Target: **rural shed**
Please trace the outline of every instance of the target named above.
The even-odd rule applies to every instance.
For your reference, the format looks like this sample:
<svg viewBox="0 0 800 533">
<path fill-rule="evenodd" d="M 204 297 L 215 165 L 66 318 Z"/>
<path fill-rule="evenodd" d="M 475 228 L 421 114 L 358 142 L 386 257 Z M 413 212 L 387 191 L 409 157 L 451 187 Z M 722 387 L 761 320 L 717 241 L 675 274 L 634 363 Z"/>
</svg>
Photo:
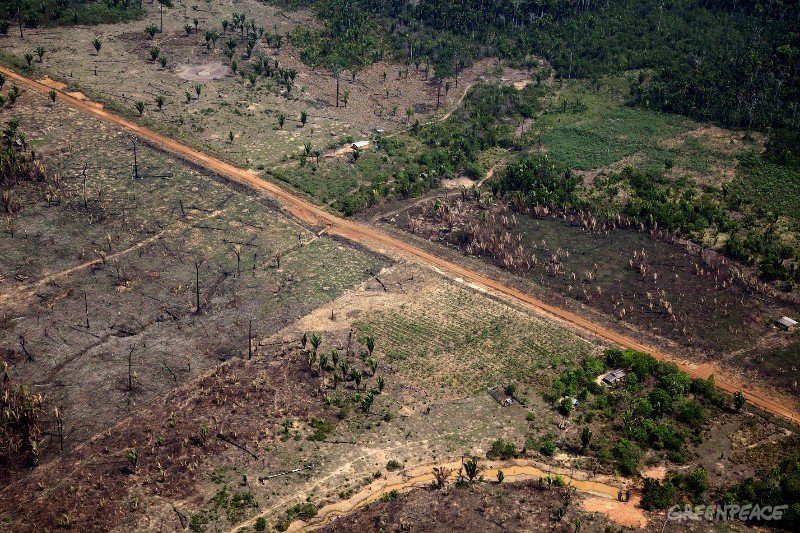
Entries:
<svg viewBox="0 0 800 533">
<path fill-rule="evenodd" d="M 369 146 L 370 142 L 365 140 L 361 140 L 363 141 L 358 141 L 351 144 L 351 148 L 355 150 L 361 150 L 365 149 Z"/>
<path fill-rule="evenodd" d="M 797 321 L 785 316 L 776 321 L 777 325 L 783 329 L 788 331 L 793 329 L 797 326 L 798 322 Z"/>
<path fill-rule="evenodd" d="M 624 379 L 627 375 L 625 371 L 621 369 L 616 369 L 603 376 L 602 380 L 604 384 L 610 385 L 614 385 Z"/>
</svg>

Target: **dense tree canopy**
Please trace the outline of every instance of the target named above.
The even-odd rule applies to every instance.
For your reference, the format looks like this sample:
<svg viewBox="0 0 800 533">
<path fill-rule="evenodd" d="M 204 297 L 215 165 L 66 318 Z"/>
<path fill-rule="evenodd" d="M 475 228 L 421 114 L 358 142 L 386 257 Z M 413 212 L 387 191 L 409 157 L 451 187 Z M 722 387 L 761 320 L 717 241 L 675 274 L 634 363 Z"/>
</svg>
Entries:
<svg viewBox="0 0 800 533">
<path fill-rule="evenodd" d="M 591 78 L 633 70 L 643 71 L 631 84 L 631 100 L 640 105 L 741 127 L 796 126 L 797 108 L 800 97 L 800 10 L 796 2 L 749 0 L 678 0 L 666 3 L 659 0 L 620 0 L 605 2 L 546 0 L 398 0 L 387 2 L 372 0 L 318 0 L 312 3 L 327 24 L 322 41 L 327 37 L 330 47 L 343 53 L 342 66 L 347 67 L 388 51 L 383 36 L 389 35 L 393 54 L 409 62 L 424 57 L 440 75 L 452 76 L 476 57 L 495 56 L 521 63 L 531 62 L 531 53 L 546 56 L 560 76 Z M 327 46 L 316 43 L 306 55 L 324 57 Z"/>
</svg>

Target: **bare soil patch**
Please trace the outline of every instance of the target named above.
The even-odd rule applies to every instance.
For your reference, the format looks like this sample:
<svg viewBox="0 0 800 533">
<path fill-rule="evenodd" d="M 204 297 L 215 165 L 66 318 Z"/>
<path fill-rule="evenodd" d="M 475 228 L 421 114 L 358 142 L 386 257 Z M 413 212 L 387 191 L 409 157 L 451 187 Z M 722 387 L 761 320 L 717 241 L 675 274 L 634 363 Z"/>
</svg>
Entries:
<svg viewBox="0 0 800 533">
<path fill-rule="evenodd" d="M 188 81 L 205 82 L 222 78 L 232 73 L 230 68 L 221 62 L 211 62 L 206 64 L 196 65 L 184 65 L 177 67 L 176 71 L 179 77 Z"/>
<path fill-rule="evenodd" d="M 446 532 L 455 531 L 475 532 L 494 531 L 573 531 L 576 520 L 586 527 L 599 530 L 610 523 L 601 513 L 587 512 L 582 509 L 577 495 L 566 497 L 562 489 L 544 490 L 536 481 L 499 484 L 491 482 L 469 487 L 455 487 L 446 491 L 419 489 L 399 495 L 389 501 L 376 503 L 351 515 L 339 518 L 330 525 L 320 530 L 325 532 L 369 530 L 379 528 L 388 531 L 402 531 L 406 528 L 423 524 L 426 531 Z M 556 519 L 560 509 L 566 509 L 561 519 Z"/>
</svg>

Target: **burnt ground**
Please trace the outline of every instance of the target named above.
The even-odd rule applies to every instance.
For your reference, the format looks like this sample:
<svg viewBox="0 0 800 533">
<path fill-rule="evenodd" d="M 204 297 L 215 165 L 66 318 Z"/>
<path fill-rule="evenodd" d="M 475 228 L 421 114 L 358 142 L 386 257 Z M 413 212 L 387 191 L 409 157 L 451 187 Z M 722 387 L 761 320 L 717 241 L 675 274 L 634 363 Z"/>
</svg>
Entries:
<svg viewBox="0 0 800 533">
<path fill-rule="evenodd" d="M 553 299 L 599 312 L 616 328 L 628 328 L 669 343 L 695 361 L 725 364 L 736 372 L 755 376 L 773 386 L 797 395 L 797 362 L 795 357 L 800 341 L 795 334 L 779 331 L 773 322 L 782 315 L 796 316 L 800 311 L 797 305 L 758 290 L 749 280 L 740 266 L 706 252 L 702 254 L 690 246 L 676 244 L 658 236 L 625 228 L 590 232 L 577 216 L 531 216 L 514 213 L 500 202 L 480 203 L 452 193 L 438 198 L 440 205 L 437 211 L 434 199 L 414 205 L 406 211 L 390 217 L 390 223 L 408 233 L 482 259 L 524 281 L 544 288 Z M 480 222 L 485 211 L 488 222 Z"/>
<path fill-rule="evenodd" d="M 39 531 L 45 525 L 70 527 L 78 531 L 141 530 L 186 528 L 192 510 L 201 507 L 208 496 L 208 472 L 214 464 L 224 463 L 227 457 L 234 456 L 238 464 L 250 464 L 268 470 L 272 461 L 262 447 L 277 439 L 283 419 L 291 418 L 325 417 L 318 391 L 305 376 L 307 371 L 299 359 L 278 354 L 249 361 L 237 360 L 224 364 L 189 386 L 177 390 L 71 451 L 31 471 L 29 475 L 5 486 L 0 512 L 16 531 Z M 247 491 L 259 480 L 239 478 L 233 490 Z M 139 454 L 138 465 L 134 469 L 126 454 L 133 447 Z"/>
<path fill-rule="evenodd" d="M 472 532 L 540 531 L 573 532 L 576 520 L 591 527 L 596 523 L 609 524 L 601 517 L 596 519 L 589 513 L 583 512 L 571 492 L 561 489 L 545 490 L 534 481 L 500 484 L 493 482 L 461 487 L 455 486 L 447 490 L 419 489 L 397 495 L 395 499 L 377 502 L 348 516 L 339 518 L 320 530 L 325 532 L 352 531 L 410 531 L 447 532 L 455 531 Z M 558 520 L 557 515 L 560 509 L 565 509 L 563 516 Z"/>
<path fill-rule="evenodd" d="M 627 520 L 625 504 L 618 506 L 612 501 L 608 506 L 617 521 L 612 521 L 604 513 L 592 511 L 596 502 L 593 498 L 576 494 L 570 497 L 567 489 L 544 488 L 536 481 L 530 481 L 499 484 L 493 480 L 471 486 L 454 487 L 444 491 L 428 488 L 418 489 L 372 504 L 349 515 L 335 520 L 320 530 L 326 533 L 360 531 L 412 531 L 443 532 L 460 531 L 465 533 L 543 531 L 567 532 L 632 531 L 664 531 L 663 513 L 645 513 L 649 519 L 646 524 L 619 525 Z M 671 523 L 669 531 L 714 531 L 717 526 L 707 523 Z M 739 524 L 727 524 L 727 531 L 737 531 L 745 529 Z"/>
</svg>

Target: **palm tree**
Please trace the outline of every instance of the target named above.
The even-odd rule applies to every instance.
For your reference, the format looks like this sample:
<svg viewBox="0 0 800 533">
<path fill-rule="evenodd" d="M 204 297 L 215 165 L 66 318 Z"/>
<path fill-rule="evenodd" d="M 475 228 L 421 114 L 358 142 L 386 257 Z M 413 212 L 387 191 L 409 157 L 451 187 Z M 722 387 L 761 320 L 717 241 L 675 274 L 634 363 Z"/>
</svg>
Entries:
<svg viewBox="0 0 800 533">
<path fill-rule="evenodd" d="M 308 115 L 306 111 L 301 111 L 300 117 L 300 121 L 303 128 L 304 127 L 307 121 L 308 117 Z"/>
<path fill-rule="evenodd" d="M 44 47 L 40 46 L 38 46 L 35 51 L 35 52 L 38 57 L 38 62 L 42 64 L 43 58 L 44 54 L 45 56 L 45 51 Z"/>
<path fill-rule="evenodd" d="M 379 394 L 382 393 L 383 390 L 385 386 L 385 379 L 381 376 L 377 376 L 376 380 L 377 390 Z"/>
<path fill-rule="evenodd" d="M 146 27 L 145 32 L 149 37 L 151 39 L 153 39 L 155 35 L 159 31 L 157 26 L 153 24 L 151 24 Z"/>
<path fill-rule="evenodd" d="M 165 57 L 161 56 L 159 60 L 159 63 L 162 69 L 166 67 L 167 63 L 167 59 Z"/>
<path fill-rule="evenodd" d="M 374 336 L 366 336 L 364 340 L 364 342 L 367 348 L 369 356 L 371 357 L 373 353 L 375 345 L 375 341 Z"/>
<path fill-rule="evenodd" d="M 279 128 L 282 129 L 286 119 L 285 114 L 281 113 L 280 113 L 278 117 L 278 120 Z"/>
<path fill-rule="evenodd" d="M 32 56 L 34 55 L 28 52 L 24 54 L 24 57 L 27 63 L 27 66 L 30 68 L 34 57 Z"/>
<path fill-rule="evenodd" d="M 223 32 L 227 32 L 227 29 L 230 23 L 227 19 L 223 19 L 221 23 L 223 28 Z"/>
<path fill-rule="evenodd" d="M 376 360 L 372 358 L 371 358 L 367 360 L 366 364 L 372 376 L 375 376 L 378 364 Z"/>
<path fill-rule="evenodd" d="M 158 47 L 151 47 L 150 52 L 151 59 L 154 63 L 160 54 L 160 51 Z"/>
<path fill-rule="evenodd" d="M 310 154 L 312 145 L 310 141 L 304 143 L 304 153 L 307 158 Z"/>
<path fill-rule="evenodd" d="M 7 95 L 8 100 L 10 106 L 13 106 L 20 95 L 20 91 L 18 87 L 14 84 L 9 91 Z"/>
<path fill-rule="evenodd" d="M 159 111 L 161 111 L 165 102 L 165 99 L 163 95 L 159 95 L 155 97 L 155 101 L 157 105 Z"/>
<path fill-rule="evenodd" d="M 347 107 L 348 102 L 349 98 L 349 94 L 350 94 L 349 90 L 345 90 L 342 95 L 342 100 L 344 107 Z"/>
<path fill-rule="evenodd" d="M 165 6 L 169 8 L 173 8 L 173 4 L 172 0 L 157 0 L 160 6 L 160 33 L 163 33 L 163 9 Z"/>
<path fill-rule="evenodd" d="M 191 98 L 191 93 L 187 90 L 185 93 L 186 102 L 187 104 L 191 102 L 192 96 Z"/>
<path fill-rule="evenodd" d="M 192 30 L 192 26 L 190 24 L 186 24 L 183 26 L 187 36 L 188 36 L 191 34 Z"/>
<path fill-rule="evenodd" d="M 139 459 L 139 455 L 136 448 L 130 448 L 126 453 L 126 457 L 128 460 L 133 471 L 135 472 L 137 468 Z"/>
<path fill-rule="evenodd" d="M 51 99 L 53 105 L 54 105 L 57 97 L 57 92 L 53 89 L 51 89 L 48 94 L 50 99 Z"/>
<path fill-rule="evenodd" d="M 408 122 L 410 123 L 413 116 L 415 112 L 413 107 L 410 107 L 406 109 L 406 113 L 408 118 Z"/>
<path fill-rule="evenodd" d="M 356 390 L 359 390 L 362 380 L 362 376 L 361 372 L 357 369 L 352 369 L 350 374 L 356 386 Z"/>
<path fill-rule="evenodd" d="M 99 38 L 95 38 L 94 40 L 93 38 L 92 44 L 95 50 L 96 50 L 96 54 L 99 54 L 99 52 L 102 46 L 102 43 Z"/>
<path fill-rule="evenodd" d="M 138 112 L 141 117 L 142 117 L 145 106 L 144 102 L 140 101 L 135 102 L 135 107 Z"/>
<path fill-rule="evenodd" d="M 195 84 L 194 88 L 196 93 L 199 99 L 203 86 L 200 84 Z"/>
<path fill-rule="evenodd" d="M 463 463 L 464 469 L 468 479 L 470 483 L 473 483 L 478 474 L 479 470 L 477 459 L 470 459 Z"/>
<path fill-rule="evenodd" d="M 234 133 L 231 131 L 229 131 L 229 142 L 232 144 L 235 137 Z"/>
<path fill-rule="evenodd" d="M 198 31 L 199 21 L 197 18 L 194 18 L 193 21 L 193 23 L 195 31 L 196 32 Z"/>
<path fill-rule="evenodd" d="M 321 338 L 315 334 L 313 334 L 310 340 L 313 350 L 315 353 L 317 351 L 321 343 Z"/>
</svg>

